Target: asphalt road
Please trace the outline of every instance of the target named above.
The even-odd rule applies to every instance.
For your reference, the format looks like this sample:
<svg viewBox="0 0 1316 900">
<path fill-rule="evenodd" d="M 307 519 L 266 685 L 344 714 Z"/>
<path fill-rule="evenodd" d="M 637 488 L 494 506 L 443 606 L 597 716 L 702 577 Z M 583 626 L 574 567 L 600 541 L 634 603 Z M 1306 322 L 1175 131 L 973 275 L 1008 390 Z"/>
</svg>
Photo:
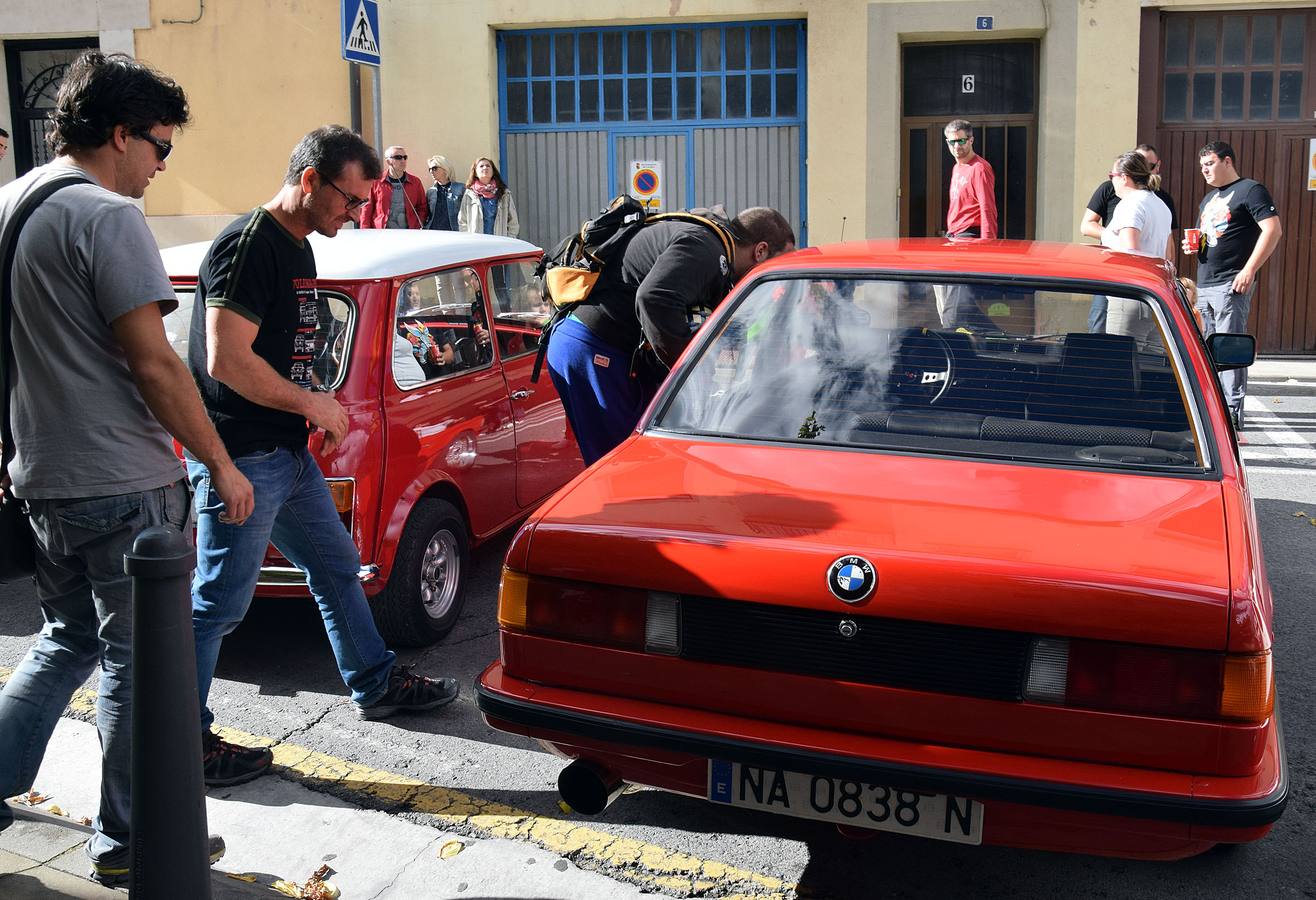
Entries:
<svg viewBox="0 0 1316 900">
<path fill-rule="evenodd" d="M 699 801 L 646 790 L 623 797 L 600 819 L 582 821 L 596 829 L 797 884 L 800 897 L 1143 897 L 1226 898 L 1262 891 L 1272 897 L 1316 897 L 1316 822 L 1316 720 L 1312 672 L 1316 665 L 1316 606 L 1311 600 L 1316 571 L 1316 384 L 1253 385 L 1268 393 L 1250 399 L 1245 451 L 1276 605 L 1277 670 L 1292 788 L 1288 809 L 1269 837 L 1255 845 L 1219 850 L 1179 863 L 1149 863 L 950 844 L 886 834 L 865 842 L 842 839 L 830 825 L 714 807 Z M 427 674 L 455 674 L 464 684 L 461 700 L 438 715 L 369 723 L 358 721 L 349 707 L 315 608 L 310 603 L 256 602 L 246 623 L 225 642 L 212 699 L 218 724 L 308 747 L 351 762 L 419 779 L 542 815 L 561 818 L 554 783 L 562 763 L 527 741 L 488 729 L 474 707 L 471 683 L 498 651 L 495 616 L 498 571 L 506 537 L 477 552 L 473 589 L 458 627 L 444 644 L 401 657 Z M 0 586 L 0 666 L 11 667 L 22 657 L 41 623 L 30 585 Z M 643 862 L 583 855 L 573 861 L 625 881 L 644 875 Z"/>
</svg>

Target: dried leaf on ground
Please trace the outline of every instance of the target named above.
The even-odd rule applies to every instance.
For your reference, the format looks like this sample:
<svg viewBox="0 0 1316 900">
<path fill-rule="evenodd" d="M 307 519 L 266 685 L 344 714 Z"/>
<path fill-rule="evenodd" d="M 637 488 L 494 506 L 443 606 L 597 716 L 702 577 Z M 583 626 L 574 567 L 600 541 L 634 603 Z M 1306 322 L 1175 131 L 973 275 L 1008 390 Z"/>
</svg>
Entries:
<svg viewBox="0 0 1316 900">
<path fill-rule="evenodd" d="M 278 879 L 270 885 L 271 889 L 286 896 L 301 899 L 303 896 L 300 886 L 296 884 L 283 879 Z"/>
<path fill-rule="evenodd" d="M 1293 517 L 1305 518 L 1309 515 L 1304 511 L 1299 510 L 1293 513 Z"/>
<path fill-rule="evenodd" d="M 50 813 L 57 816 L 67 816 L 60 806 L 53 804 L 46 810 Z"/>
<path fill-rule="evenodd" d="M 438 852 L 438 857 L 442 859 L 447 859 L 453 857 L 462 852 L 465 845 L 461 840 L 450 840 L 442 845 Z"/>
<path fill-rule="evenodd" d="M 252 874 L 244 873 L 225 873 L 228 878 L 248 883 L 255 883 L 257 880 L 257 876 Z"/>
<path fill-rule="evenodd" d="M 18 802 L 31 806 L 35 806 L 52 798 L 47 795 L 45 795 L 35 790 L 29 790 L 27 793 L 17 798 Z"/>
<path fill-rule="evenodd" d="M 86 826 L 92 826 L 92 818 L 84 816 L 77 820 L 79 824 Z"/>
<path fill-rule="evenodd" d="M 562 813 L 569 815 L 573 812 L 572 808 L 563 800 L 558 800 L 558 806 Z"/>
</svg>

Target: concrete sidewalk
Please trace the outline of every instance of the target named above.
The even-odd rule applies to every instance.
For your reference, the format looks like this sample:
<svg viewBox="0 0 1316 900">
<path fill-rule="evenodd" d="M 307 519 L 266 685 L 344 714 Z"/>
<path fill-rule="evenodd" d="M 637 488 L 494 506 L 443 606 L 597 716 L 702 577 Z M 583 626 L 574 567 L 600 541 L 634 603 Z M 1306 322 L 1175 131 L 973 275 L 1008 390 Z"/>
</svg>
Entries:
<svg viewBox="0 0 1316 900">
<path fill-rule="evenodd" d="M 227 853 L 213 868 L 213 900 L 282 896 L 269 888 L 277 879 L 302 884 L 324 863 L 331 867 L 326 879 L 338 887 L 344 900 L 388 900 L 506 898 L 581 898 L 616 900 L 650 895 L 642 889 L 579 868 L 564 858 L 522 841 L 464 837 L 396 815 L 361 808 L 272 774 L 236 787 L 211 789 L 207 798 L 208 829 L 226 839 Z M 68 818 L 56 818 L 46 812 L 43 823 L 20 820 L 0 835 L 0 897 L 10 900 L 63 897 L 103 900 L 126 897 L 126 891 L 107 889 L 86 879 L 89 863 L 82 849 L 89 830 L 76 821 L 95 814 L 99 799 L 99 743 L 93 725 L 65 717 L 60 720 L 33 788 L 47 798 L 39 807 L 57 806 Z M 256 879 L 251 883 L 233 879 L 230 874 Z"/>
<path fill-rule="evenodd" d="M 1297 383 L 1316 382 L 1316 355 L 1306 357 L 1262 357 L 1248 369 L 1249 381 L 1273 383 L 1293 382 Z"/>
</svg>

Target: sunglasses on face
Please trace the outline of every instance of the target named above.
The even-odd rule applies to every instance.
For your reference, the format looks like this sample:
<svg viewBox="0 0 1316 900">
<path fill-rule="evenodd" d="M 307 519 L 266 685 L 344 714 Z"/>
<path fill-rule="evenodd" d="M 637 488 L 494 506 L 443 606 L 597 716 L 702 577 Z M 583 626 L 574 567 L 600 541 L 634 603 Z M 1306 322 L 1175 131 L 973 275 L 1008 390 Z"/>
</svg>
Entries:
<svg viewBox="0 0 1316 900">
<path fill-rule="evenodd" d="M 408 156 L 404 154 L 405 155 L 395 155 L 387 157 L 390 159 L 404 161 L 408 159 Z"/>
<path fill-rule="evenodd" d="M 158 138 L 148 133 L 134 133 L 132 136 L 149 143 L 154 146 L 159 162 L 165 161 L 170 154 L 173 148 L 172 143 Z"/>
<path fill-rule="evenodd" d="M 956 139 L 946 138 L 946 144 L 954 146 L 961 146 L 970 142 L 973 138 L 954 138 Z"/>
</svg>

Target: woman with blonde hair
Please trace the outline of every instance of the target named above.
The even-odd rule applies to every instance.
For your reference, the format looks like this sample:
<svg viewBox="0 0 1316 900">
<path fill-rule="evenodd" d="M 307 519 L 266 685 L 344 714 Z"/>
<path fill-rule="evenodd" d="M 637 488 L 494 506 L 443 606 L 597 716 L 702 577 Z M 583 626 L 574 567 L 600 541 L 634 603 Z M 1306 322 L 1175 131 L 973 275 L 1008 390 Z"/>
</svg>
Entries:
<svg viewBox="0 0 1316 900">
<path fill-rule="evenodd" d="M 452 180 L 452 167 L 443 155 L 433 155 L 428 160 L 428 168 L 434 183 L 427 191 L 427 198 L 430 214 L 424 228 L 431 230 L 458 230 L 458 220 L 461 201 L 465 186 Z"/>
<path fill-rule="evenodd" d="M 480 157 L 472 165 L 459 213 L 459 226 L 461 231 L 519 237 L 519 221 L 513 198 L 493 161 L 486 157 Z"/>
</svg>

